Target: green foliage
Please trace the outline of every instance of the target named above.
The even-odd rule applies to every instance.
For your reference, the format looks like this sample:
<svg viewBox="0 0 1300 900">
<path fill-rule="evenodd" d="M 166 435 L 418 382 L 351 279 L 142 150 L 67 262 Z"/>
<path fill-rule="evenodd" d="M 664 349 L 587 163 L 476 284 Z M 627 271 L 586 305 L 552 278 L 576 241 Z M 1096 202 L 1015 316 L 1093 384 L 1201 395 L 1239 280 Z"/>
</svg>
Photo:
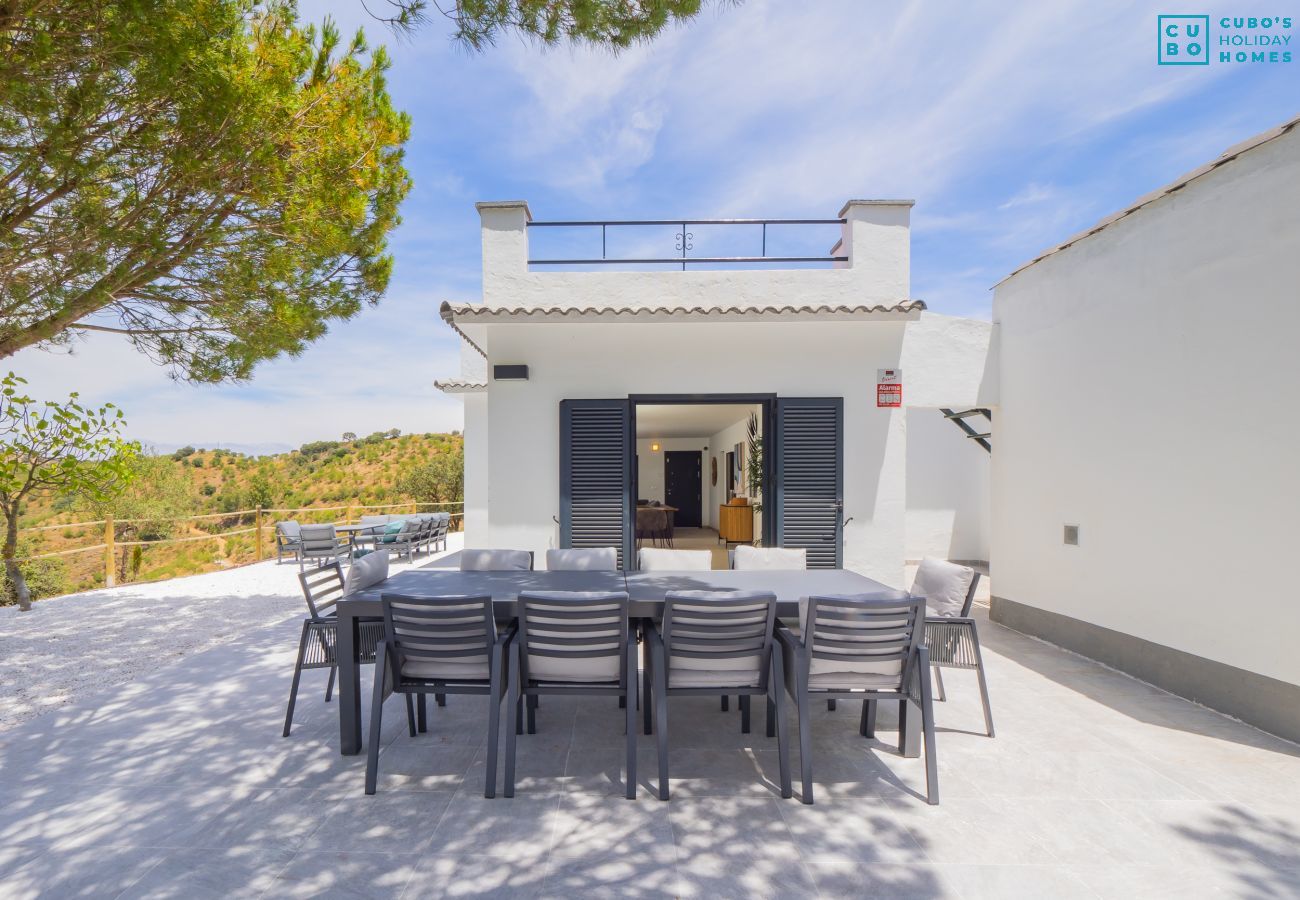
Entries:
<svg viewBox="0 0 1300 900">
<path fill-rule="evenodd" d="M 353 442 L 357 440 L 357 436 L 356 433 L 348 431 L 350 432 L 344 432 L 341 439 L 345 442 Z"/>
<path fill-rule="evenodd" d="M 38 559 L 24 559 L 18 564 L 23 580 L 32 600 L 69 593 L 70 581 L 65 560 L 58 557 L 47 557 Z M 4 590 L 0 597 L 0 604 L 11 604 L 16 594 L 16 586 L 10 584 L 8 576 L 0 570 L 0 583 L 3 583 Z M 25 541 L 20 541 L 18 545 L 18 554 L 20 558 L 30 555 L 33 551 L 31 545 Z"/>
<path fill-rule="evenodd" d="M 3 550 L 8 597 L 25 609 L 30 607 L 30 594 L 17 564 L 18 520 L 27 497 L 35 491 L 105 502 L 121 491 L 133 478 L 132 464 L 139 458 L 140 445 L 123 439 L 119 433 L 124 424 L 121 411 L 109 403 L 96 409 L 81 406 L 74 392 L 65 402 L 37 401 L 25 394 L 26 382 L 11 372 L 0 381 L 0 513 L 4 516 L 6 528 Z"/>
<path fill-rule="evenodd" d="M 763 505 L 759 501 L 763 485 L 764 465 L 764 440 L 760 433 L 760 426 L 757 414 L 751 413 L 747 425 L 747 466 L 746 471 L 748 495 L 756 511 L 761 511 Z"/>
<path fill-rule="evenodd" d="M 435 5 L 454 25 L 454 40 L 476 51 L 494 43 L 503 34 L 515 34 L 536 39 L 547 45 L 569 42 L 597 45 L 617 50 L 651 39 L 671 22 L 688 20 L 699 13 L 703 0 L 565 0 L 455 0 L 447 5 L 435 0 Z M 424 18 L 428 7 L 428 0 L 389 0 L 396 12 L 388 20 L 400 27 L 410 27 Z"/>
<path fill-rule="evenodd" d="M 193 455 L 196 449 L 192 446 L 187 446 L 178 449 L 172 454 L 172 458 L 176 460 L 181 460 Z"/>
<path fill-rule="evenodd" d="M 458 448 L 453 452 L 441 452 L 435 455 L 425 464 L 410 471 L 398 481 L 397 489 L 400 493 L 420 502 L 431 503 L 457 502 L 463 500 L 464 476 L 464 463 L 463 450 Z"/>
<path fill-rule="evenodd" d="M 125 333 L 137 349 L 183 378 L 200 382 L 247 379 L 259 361 L 300 352 L 336 319 L 345 319 L 382 297 L 393 265 L 385 243 L 411 184 L 401 162 L 410 119 L 393 109 L 384 80 L 389 61 L 382 47 L 370 51 L 361 33 L 346 42 L 328 20 L 321 28 L 300 26 L 292 0 L 8 0 L 0 5 L 0 359 L 28 346 L 64 342 L 82 330 Z"/>
<path fill-rule="evenodd" d="M 129 486 L 116 497 L 86 504 L 85 511 L 100 519 L 111 516 L 118 520 L 117 534 L 120 540 L 160 540 L 177 535 L 177 523 L 172 520 L 194 514 L 196 504 L 194 484 L 182 466 L 175 465 L 166 457 L 141 456 L 130 462 L 131 478 Z"/>
<path fill-rule="evenodd" d="M 305 456 L 313 456 L 326 454 L 340 447 L 340 442 L 326 440 L 306 443 L 300 447 L 299 452 Z"/>
<path fill-rule="evenodd" d="M 276 507 L 277 493 L 273 487 L 269 477 L 263 472 L 259 472 L 250 482 L 247 497 L 248 508 L 255 508 L 260 509 Z"/>
</svg>

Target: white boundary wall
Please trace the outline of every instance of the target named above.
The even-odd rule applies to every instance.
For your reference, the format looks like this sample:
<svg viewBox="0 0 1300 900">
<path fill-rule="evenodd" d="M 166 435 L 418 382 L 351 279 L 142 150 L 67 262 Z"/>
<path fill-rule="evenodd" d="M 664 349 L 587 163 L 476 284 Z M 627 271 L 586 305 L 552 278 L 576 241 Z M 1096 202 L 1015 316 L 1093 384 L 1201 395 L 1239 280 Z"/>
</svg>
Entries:
<svg viewBox="0 0 1300 900">
<path fill-rule="evenodd" d="M 996 288 L 995 303 L 1001 401 L 993 455 L 993 585 L 998 596 L 1289 683 L 1300 684 L 1300 596 L 1294 578 L 1300 519 L 1300 349 L 1300 133 L 1293 131 L 1247 152 L 1069 248 L 1033 264 Z M 1064 546 L 1061 529 L 1067 523 L 1081 526 L 1079 546 Z"/>
</svg>

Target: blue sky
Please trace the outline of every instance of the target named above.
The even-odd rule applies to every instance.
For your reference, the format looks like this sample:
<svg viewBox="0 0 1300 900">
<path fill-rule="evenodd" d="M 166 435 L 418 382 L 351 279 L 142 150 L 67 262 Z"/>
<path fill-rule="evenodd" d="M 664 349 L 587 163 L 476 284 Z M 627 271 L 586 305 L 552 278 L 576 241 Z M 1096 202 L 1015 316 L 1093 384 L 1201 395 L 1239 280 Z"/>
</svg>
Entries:
<svg viewBox="0 0 1300 900">
<path fill-rule="evenodd" d="M 1300 112 L 1300 63 L 1157 67 L 1156 15 L 1170 11 L 1165 4 L 1085 2 L 879 2 L 875 0 L 757 1 L 707 10 L 697 21 L 620 55 L 571 48 L 543 50 L 511 37 L 478 56 L 452 46 L 443 22 L 435 18 L 412 37 L 394 37 L 367 16 L 359 0 L 300 0 L 305 21 L 331 15 L 349 32 L 360 26 L 394 58 L 389 84 L 396 103 L 414 118 L 407 165 L 416 183 L 391 244 L 397 263 L 388 295 L 378 307 L 340 324 L 300 357 L 264 364 L 250 384 L 200 387 L 177 383 L 114 337 L 95 334 L 69 354 L 27 350 L 10 362 L 41 397 L 77 389 L 92 402 L 113 401 L 126 411 L 132 435 L 160 446 L 294 445 L 351 431 L 435 431 L 461 427 L 460 402 L 435 392 L 432 380 L 458 371 L 458 343 L 436 314 L 441 300 L 476 300 L 480 274 L 477 199 L 527 199 L 536 218 L 654 218 L 678 216 L 831 217 L 849 197 L 914 197 L 912 294 L 944 313 L 988 318 L 993 284 L 1030 257 L 1257 132 L 1288 120 Z M 1190 11 L 1239 16 L 1300 14 L 1300 3 L 1218 3 Z"/>
</svg>

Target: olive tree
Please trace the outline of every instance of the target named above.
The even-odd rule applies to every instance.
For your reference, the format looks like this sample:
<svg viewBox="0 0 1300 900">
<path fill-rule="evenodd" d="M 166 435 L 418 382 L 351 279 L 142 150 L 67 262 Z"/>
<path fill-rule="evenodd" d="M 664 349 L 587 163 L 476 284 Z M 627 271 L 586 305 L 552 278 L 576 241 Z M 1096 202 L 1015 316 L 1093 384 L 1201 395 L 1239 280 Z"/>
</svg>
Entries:
<svg viewBox="0 0 1300 900">
<path fill-rule="evenodd" d="M 140 444 L 122 439 L 123 413 L 110 403 L 96 409 L 82 406 L 74 392 L 64 402 L 37 401 L 26 394 L 26 381 L 10 373 L 0 381 L 0 510 L 5 526 L 2 555 L 9 602 L 17 603 L 22 610 L 30 610 L 31 595 L 18 562 L 19 521 L 25 502 L 36 491 L 102 503 L 121 491 L 131 477 L 132 463 L 140 453 Z"/>
</svg>

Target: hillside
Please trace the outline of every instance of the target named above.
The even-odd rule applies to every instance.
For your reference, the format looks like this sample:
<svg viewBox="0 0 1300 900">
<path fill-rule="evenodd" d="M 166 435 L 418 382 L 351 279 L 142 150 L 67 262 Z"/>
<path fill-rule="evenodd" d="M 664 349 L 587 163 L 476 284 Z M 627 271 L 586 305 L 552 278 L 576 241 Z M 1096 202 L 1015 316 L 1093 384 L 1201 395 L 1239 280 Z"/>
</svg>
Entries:
<svg viewBox="0 0 1300 900">
<path fill-rule="evenodd" d="M 306 522 L 339 521 L 362 512 L 358 507 L 405 504 L 392 512 L 410 510 L 412 501 L 458 501 L 462 499 L 463 439 L 459 434 L 400 435 L 390 431 L 342 441 L 317 441 L 287 453 L 255 457 L 232 451 L 185 447 L 166 455 L 153 455 L 140 460 L 136 479 L 123 495 L 102 507 L 80 503 L 73 498 L 38 497 L 25 512 L 21 525 L 26 531 L 21 554 L 27 556 L 103 544 L 106 526 L 73 524 L 114 517 L 116 581 L 151 580 L 218 569 L 255 560 L 256 515 L 245 511 L 258 508 L 294 511 L 265 515 L 264 544 L 269 557 L 273 543 L 273 522 L 289 517 Z M 105 552 L 101 549 L 30 561 L 24 567 L 36 597 L 101 587 L 105 581 Z M 166 541 L 173 543 L 131 547 L 130 541 Z M 219 537 L 204 537 L 231 530 L 244 533 Z"/>
</svg>

